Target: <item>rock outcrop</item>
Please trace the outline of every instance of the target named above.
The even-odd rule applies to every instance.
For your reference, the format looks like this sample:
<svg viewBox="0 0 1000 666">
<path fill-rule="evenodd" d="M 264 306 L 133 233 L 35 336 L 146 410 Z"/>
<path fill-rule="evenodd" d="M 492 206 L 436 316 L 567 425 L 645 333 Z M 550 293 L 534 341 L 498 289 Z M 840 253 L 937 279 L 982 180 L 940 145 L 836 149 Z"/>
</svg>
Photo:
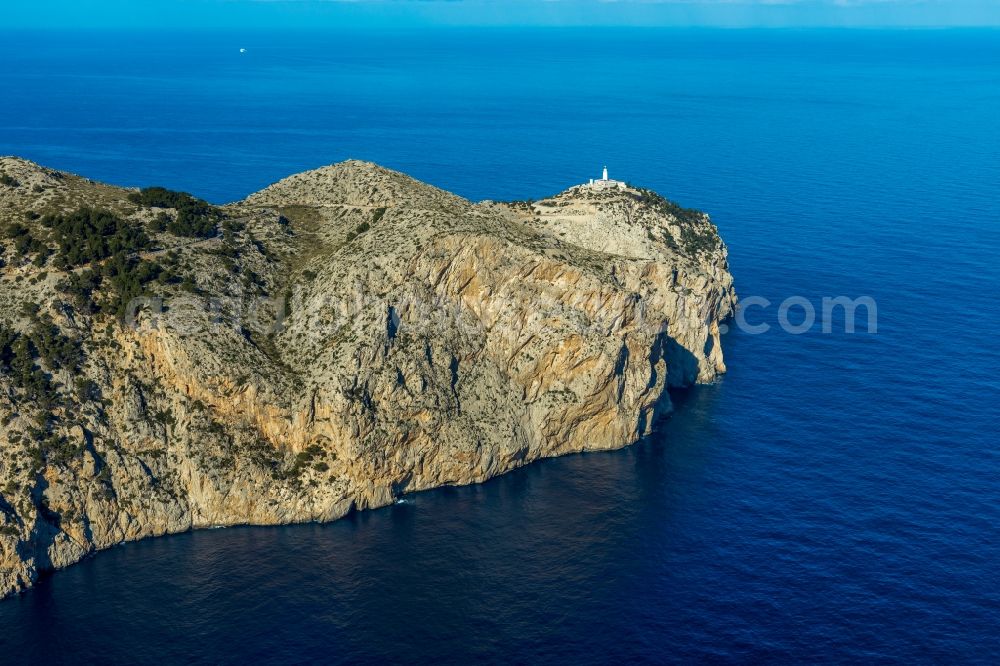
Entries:
<svg viewBox="0 0 1000 666">
<path fill-rule="evenodd" d="M 710 381 L 725 370 L 717 326 L 736 306 L 724 246 L 706 215 L 678 207 L 648 190 L 574 188 L 539 202 L 476 204 L 369 163 L 350 161 L 287 178 L 243 200 L 204 215 L 220 224 L 217 233 L 187 235 L 184 207 L 154 208 L 130 190 L 107 186 L 12 157 L 0 159 L 0 548 L 0 597 L 30 586 L 39 574 L 124 541 L 209 526 L 334 520 L 353 510 L 382 506 L 406 491 L 480 482 L 546 456 L 627 446 L 648 432 L 657 416 L 671 409 L 666 388 Z M 82 225 L 100 235 L 80 257 L 64 230 Z M 69 216 L 85 208 L 109 212 L 112 228 L 91 212 L 82 223 Z"/>
</svg>

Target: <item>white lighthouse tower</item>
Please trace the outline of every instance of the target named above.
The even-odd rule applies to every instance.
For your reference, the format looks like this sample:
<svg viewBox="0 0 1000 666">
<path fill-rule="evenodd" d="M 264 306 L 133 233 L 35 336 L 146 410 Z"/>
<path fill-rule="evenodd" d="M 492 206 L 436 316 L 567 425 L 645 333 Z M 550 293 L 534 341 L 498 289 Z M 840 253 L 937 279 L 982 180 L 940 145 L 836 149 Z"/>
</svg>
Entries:
<svg viewBox="0 0 1000 666">
<path fill-rule="evenodd" d="M 602 177 L 599 179 L 590 179 L 589 182 L 582 186 L 594 189 L 608 189 L 610 188 L 625 189 L 626 185 L 624 182 L 610 179 L 608 174 L 608 170 L 607 166 L 604 166 L 602 172 Z"/>
</svg>

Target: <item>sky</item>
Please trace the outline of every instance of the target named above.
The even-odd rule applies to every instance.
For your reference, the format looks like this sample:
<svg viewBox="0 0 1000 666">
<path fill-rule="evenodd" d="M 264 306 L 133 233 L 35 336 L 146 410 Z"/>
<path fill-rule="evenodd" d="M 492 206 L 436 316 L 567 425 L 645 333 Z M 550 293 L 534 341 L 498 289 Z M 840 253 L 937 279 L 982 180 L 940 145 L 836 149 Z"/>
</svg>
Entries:
<svg viewBox="0 0 1000 666">
<path fill-rule="evenodd" d="M 1 28 L 114 28 L 118 27 L 281 28 L 326 28 L 532 25 L 542 26 L 621 25 L 741 27 L 899 27 L 1000 26 L 1000 0 L 16 0 L 4 7 Z"/>
</svg>

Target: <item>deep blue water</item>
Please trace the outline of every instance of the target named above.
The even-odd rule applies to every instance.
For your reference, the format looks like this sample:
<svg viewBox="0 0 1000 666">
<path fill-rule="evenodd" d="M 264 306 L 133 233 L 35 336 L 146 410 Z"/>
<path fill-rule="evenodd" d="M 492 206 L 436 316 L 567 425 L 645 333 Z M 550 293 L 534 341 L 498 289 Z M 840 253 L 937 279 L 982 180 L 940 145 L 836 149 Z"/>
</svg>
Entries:
<svg viewBox="0 0 1000 666">
<path fill-rule="evenodd" d="M 124 545 L 43 580 L 30 594 L 0 604 L 0 661 L 216 661 L 509 660 L 514 662 L 601 661 L 871 661 L 996 663 L 1000 658 L 1000 380 L 1000 350 L 994 338 L 1000 318 L 1000 32 L 521 30 L 435 30 L 415 33 L 308 34 L 0 34 L 0 151 L 116 183 L 184 188 L 217 202 L 236 199 L 290 173 L 351 157 L 371 159 L 472 198 L 537 198 L 597 175 L 600 168 L 712 214 L 727 242 L 740 295 L 766 297 L 776 304 L 747 318 L 777 324 L 777 304 L 787 297 L 872 296 L 878 303 L 878 333 L 823 333 L 819 321 L 807 334 L 730 332 L 723 341 L 730 372 L 722 382 L 692 390 L 656 436 L 627 450 L 546 461 L 478 487 L 432 491 L 401 505 L 327 525 L 217 530 Z"/>
</svg>

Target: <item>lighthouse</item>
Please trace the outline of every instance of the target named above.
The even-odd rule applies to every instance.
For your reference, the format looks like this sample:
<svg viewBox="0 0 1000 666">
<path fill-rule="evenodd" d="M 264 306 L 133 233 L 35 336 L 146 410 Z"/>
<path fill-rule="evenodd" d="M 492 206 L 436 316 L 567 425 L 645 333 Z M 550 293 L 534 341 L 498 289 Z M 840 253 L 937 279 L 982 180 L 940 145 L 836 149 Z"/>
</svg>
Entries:
<svg viewBox="0 0 1000 666">
<path fill-rule="evenodd" d="M 593 189 L 625 189 L 626 185 L 624 182 L 610 179 L 608 174 L 608 170 L 607 166 L 604 166 L 602 172 L 602 177 L 599 179 L 590 179 L 589 182 L 584 184 L 583 186 Z"/>
</svg>

